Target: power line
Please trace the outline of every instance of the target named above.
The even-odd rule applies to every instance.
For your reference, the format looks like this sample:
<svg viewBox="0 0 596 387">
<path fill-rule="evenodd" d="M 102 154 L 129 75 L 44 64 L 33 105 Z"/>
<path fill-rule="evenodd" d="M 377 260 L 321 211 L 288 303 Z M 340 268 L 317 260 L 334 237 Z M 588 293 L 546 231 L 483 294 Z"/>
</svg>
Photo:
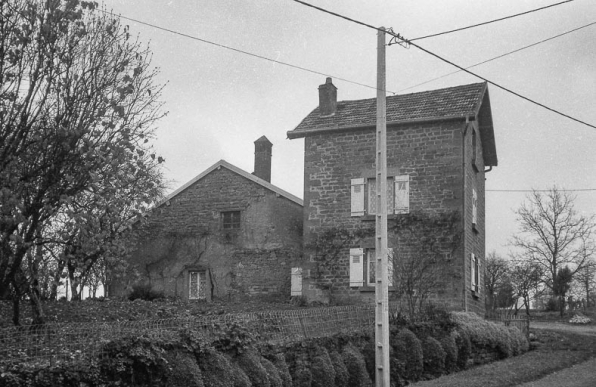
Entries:
<svg viewBox="0 0 596 387">
<path fill-rule="evenodd" d="M 498 88 L 545 109 L 574 121 L 595 129 L 596 129 L 596 126 L 549 107 L 543 104 L 490 80 L 471 71 L 424 48 L 419 45 L 408 40 L 390 30 L 386 30 L 382 28 L 375 27 L 369 24 L 358 21 L 307 3 L 300 0 L 292 0 L 294 1 L 327 13 L 375 30 L 387 33 L 403 43 L 413 46 L 426 53 L 465 72 L 482 80 Z"/>
<path fill-rule="evenodd" d="M 554 36 L 548 38 L 517 49 L 494 57 L 472 65 L 465 68 L 469 69 L 492 61 L 532 47 L 546 42 L 582 29 L 596 24 L 596 21 L 588 24 Z M 439 79 L 461 72 L 463 70 L 457 70 L 440 76 L 412 86 L 397 91 L 399 92 L 397 93 L 407 90 L 430 83 Z"/>
<path fill-rule="evenodd" d="M 412 39 L 409 41 L 415 41 L 447 34 L 477 27 L 508 19 L 542 10 L 574 1 L 575 0 L 568 0 L 542 7 L 535 9 L 512 15 L 489 21 L 451 30 L 424 36 Z"/>
<path fill-rule="evenodd" d="M 303 67 L 274 59 L 225 45 L 190 35 L 142 21 L 121 15 L 117 15 L 109 11 L 101 10 L 101 11 L 117 17 L 164 31 L 181 36 L 205 43 L 253 57 L 282 65 L 300 70 L 327 77 L 331 77 L 338 80 L 376 90 L 376 87 L 339 77 Z M 386 89 L 385 91 L 395 95 L 397 93 Z"/>
</svg>

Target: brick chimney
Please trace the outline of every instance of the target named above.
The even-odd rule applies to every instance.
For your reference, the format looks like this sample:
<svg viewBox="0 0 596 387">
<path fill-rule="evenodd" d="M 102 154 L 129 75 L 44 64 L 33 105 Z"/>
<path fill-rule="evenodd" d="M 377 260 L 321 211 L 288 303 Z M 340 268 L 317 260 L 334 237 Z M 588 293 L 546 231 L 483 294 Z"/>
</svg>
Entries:
<svg viewBox="0 0 596 387">
<path fill-rule="evenodd" d="M 254 175 L 268 182 L 271 182 L 271 166 L 272 148 L 272 144 L 264 135 L 254 142 L 255 146 L 255 159 L 254 170 L 253 175 Z"/>
<path fill-rule="evenodd" d="M 326 80 L 325 84 L 319 86 L 319 110 L 321 116 L 331 116 L 336 113 L 337 103 L 337 89 L 332 83 L 332 78 L 328 77 Z"/>
</svg>

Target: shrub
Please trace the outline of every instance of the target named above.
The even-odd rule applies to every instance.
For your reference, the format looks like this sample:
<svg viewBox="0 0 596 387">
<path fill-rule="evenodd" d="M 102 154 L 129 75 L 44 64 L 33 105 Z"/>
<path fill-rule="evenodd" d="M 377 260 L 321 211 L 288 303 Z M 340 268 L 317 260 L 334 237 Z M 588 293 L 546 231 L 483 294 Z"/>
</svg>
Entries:
<svg viewBox="0 0 596 387">
<path fill-rule="evenodd" d="M 343 360 L 348 372 L 349 377 L 346 386 L 349 387 L 372 387 L 372 381 L 368 374 L 363 356 L 352 344 L 348 344 L 343 348 L 342 355 Z"/>
<path fill-rule="evenodd" d="M 456 312 L 452 313 L 453 322 L 457 323 L 460 329 L 468 334 L 472 343 L 478 347 L 482 347 L 491 348 L 498 351 L 502 358 L 511 356 L 512 352 L 511 336 L 507 327 L 503 325 L 485 320 L 474 313 Z"/>
<path fill-rule="evenodd" d="M 405 347 L 403 350 L 405 357 L 405 371 L 404 375 L 406 379 L 412 381 L 419 380 L 422 374 L 424 368 L 422 347 L 420 341 L 410 329 L 401 329 L 396 340 L 402 341 Z"/>
<path fill-rule="evenodd" d="M 455 339 L 453 335 L 448 335 L 441 338 L 440 343 L 442 347 L 445 352 L 445 371 L 448 373 L 455 371 L 457 369 L 458 351 Z"/>
<path fill-rule="evenodd" d="M 267 373 L 269 381 L 270 381 L 271 387 L 284 387 L 283 381 L 277 368 L 272 362 L 265 358 L 261 357 L 260 361 Z"/>
<path fill-rule="evenodd" d="M 202 375 L 199 367 L 193 354 L 181 351 L 171 351 L 166 353 L 165 357 L 170 366 L 170 372 L 168 372 L 167 383 L 168 386 L 177 387 L 204 387 Z"/>
<path fill-rule="evenodd" d="M 312 374 L 310 370 L 310 364 L 307 359 L 306 354 L 302 353 L 298 353 L 294 359 L 294 363 L 291 368 L 291 373 L 294 387 L 311 387 L 312 381 Z"/>
<path fill-rule="evenodd" d="M 312 387 L 333 387 L 335 384 L 335 371 L 327 350 L 323 347 L 316 346 L 314 355 L 311 359 L 311 367 L 312 381 L 311 383 Z"/>
<path fill-rule="evenodd" d="M 251 382 L 254 386 L 271 387 L 267 371 L 263 366 L 261 362 L 261 356 L 255 349 L 251 349 L 246 351 L 239 355 L 236 359 L 237 363 L 247 375 Z"/>
<path fill-rule="evenodd" d="M 203 380 L 205 387 L 231 387 L 234 385 L 232 380 L 233 368 L 229 361 L 223 354 L 212 348 L 204 348 L 199 359 L 199 366 L 203 375 Z"/>
<path fill-rule="evenodd" d="M 244 323 L 236 321 L 230 321 L 214 326 L 216 338 L 213 342 L 213 346 L 221 352 L 227 352 L 233 355 L 241 354 L 255 343 L 256 343 L 259 337 L 257 333 L 245 326 Z"/>
<path fill-rule="evenodd" d="M 147 283 L 139 283 L 134 285 L 131 293 L 129 294 L 128 298 L 131 302 L 137 299 L 141 299 L 147 301 L 152 301 L 156 299 L 164 298 L 163 292 L 156 291 L 152 288 L 151 284 Z"/>
<path fill-rule="evenodd" d="M 556 298 L 549 298 L 545 306 L 545 311 L 549 312 L 558 311 L 560 310 L 559 304 L 559 300 Z"/>
<path fill-rule="evenodd" d="M 428 336 L 422 341 L 423 357 L 424 371 L 432 375 L 436 376 L 440 375 L 444 373 L 445 365 L 445 359 L 446 355 L 445 352 L 438 341 L 432 337 Z"/>
<path fill-rule="evenodd" d="M 457 347 L 457 367 L 462 370 L 467 368 L 468 361 L 471 355 L 471 342 L 469 336 L 466 331 L 459 329 L 452 333 L 455 340 Z"/>
<path fill-rule="evenodd" d="M 238 366 L 236 366 L 232 365 L 232 373 L 231 377 L 233 385 L 233 387 L 252 387 L 252 384 L 250 380 L 244 371 Z"/>
<path fill-rule="evenodd" d="M 285 387 L 292 387 L 292 380 L 287 363 L 285 357 L 282 353 L 277 353 L 270 356 L 269 359 L 276 368 L 282 381 L 282 385 Z"/>
<path fill-rule="evenodd" d="M 335 373 L 335 386 L 339 387 L 347 385 L 349 380 L 349 374 L 346 366 L 341 356 L 337 351 L 330 352 L 330 357 Z"/>
</svg>

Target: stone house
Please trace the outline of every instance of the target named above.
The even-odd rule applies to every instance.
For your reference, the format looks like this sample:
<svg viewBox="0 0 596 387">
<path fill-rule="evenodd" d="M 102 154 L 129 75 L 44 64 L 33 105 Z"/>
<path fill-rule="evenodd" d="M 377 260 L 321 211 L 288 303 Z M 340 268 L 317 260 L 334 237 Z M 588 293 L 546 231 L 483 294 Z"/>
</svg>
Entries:
<svg viewBox="0 0 596 387">
<path fill-rule="evenodd" d="M 271 171 L 272 144 L 264 136 L 255 141 L 255 172 L 251 174 L 223 160 L 216 163 L 158 203 L 142 223 L 136 224 L 136 248 L 129 260 L 129 267 L 136 275 L 113 281 L 110 287 L 110 295 L 127 295 L 133 284 L 139 281 L 151 284 L 153 289 L 164 292 L 165 296 L 173 296 L 188 300 L 234 299 L 245 295 L 264 294 L 290 294 L 290 269 L 299 259 L 302 248 L 302 200 L 270 183 Z"/>
<path fill-rule="evenodd" d="M 393 250 L 393 264 L 407 261 L 415 264 L 424 259 L 419 252 L 432 246 L 432 260 L 440 264 L 439 285 L 430 297 L 439 299 L 453 308 L 484 313 L 483 280 L 485 249 L 485 176 L 497 163 L 497 158 L 488 88 L 485 82 L 436 90 L 387 97 L 387 139 L 389 247 Z M 293 294 L 301 294 L 312 300 L 325 300 L 331 293 L 354 297 L 374 297 L 374 233 L 375 202 L 371 199 L 375 191 L 376 99 L 337 101 L 337 89 L 329 78 L 319 88 L 319 106 L 306 116 L 296 128 L 286 133 L 290 139 L 305 138 L 304 189 L 304 232 L 305 260 L 301 266 L 301 276 L 294 277 Z M 327 230 L 357 237 L 345 240 L 343 244 L 334 243 L 335 267 L 325 266 L 330 256 L 314 250 Z M 436 218 L 452 219 L 452 228 L 438 233 L 425 226 L 436 224 Z M 403 231 L 404 225 L 412 224 L 408 236 Z"/>
</svg>

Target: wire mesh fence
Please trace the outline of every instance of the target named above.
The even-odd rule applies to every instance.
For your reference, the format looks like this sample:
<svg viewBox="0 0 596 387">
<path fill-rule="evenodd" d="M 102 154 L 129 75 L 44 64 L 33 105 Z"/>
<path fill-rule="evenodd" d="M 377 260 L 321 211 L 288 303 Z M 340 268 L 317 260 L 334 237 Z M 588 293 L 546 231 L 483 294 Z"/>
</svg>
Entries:
<svg viewBox="0 0 596 387">
<path fill-rule="evenodd" d="M 271 343 L 280 343 L 297 341 L 309 338 L 330 336 L 335 334 L 373 329 L 375 316 L 374 305 L 353 305 L 345 306 L 228 314 L 213 316 L 200 316 L 189 318 L 177 318 L 156 320 L 130 321 L 107 323 L 48 324 L 41 326 L 23 326 L 0 329 L 0 365 L 26 362 L 41 365 L 56 365 L 60 363 L 75 363 L 97 358 L 102 356 L 106 344 L 114 340 L 142 336 L 153 338 L 175 339 L 183 329 L 190 330 L 200 335 L 206 340 L 216 339 L 216 327 L 231 322 L 241 323 L 250 331 L 258 333 L 262 340 Z"/>
<path fill-rule="evenodd" d="M 530 326 L 530 320 L 528 316 L 522 315 L 516 315 L 507 309 L 503 311 L 487 311 L 486 315 L 486 319 L 492 321 L 496 322 L 500 322 L 508 326 L 515 326 L 527 337 L 529 336 Z"/>
</svg>

